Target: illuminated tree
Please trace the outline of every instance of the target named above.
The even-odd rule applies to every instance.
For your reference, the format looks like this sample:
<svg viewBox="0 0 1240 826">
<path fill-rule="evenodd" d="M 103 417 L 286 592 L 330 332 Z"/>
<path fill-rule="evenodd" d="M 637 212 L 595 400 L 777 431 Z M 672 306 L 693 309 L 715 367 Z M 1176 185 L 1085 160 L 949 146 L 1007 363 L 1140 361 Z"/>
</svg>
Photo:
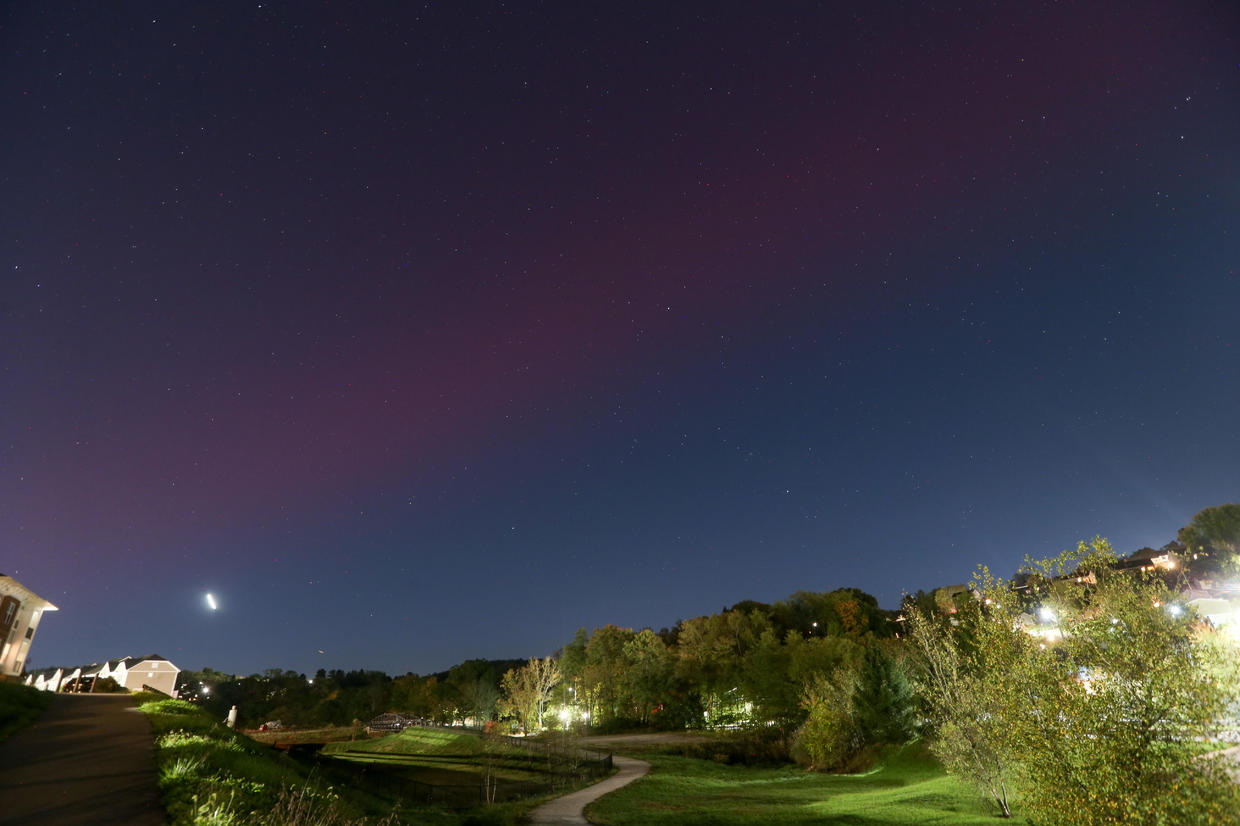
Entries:
<svg viewBox="0 0 1240 826">
<path fill-rule="evenodd" d="M 651 629 L 643 629 L 623 646 L 626 665 L 622 681 L 627 695 L 633 703 L 637 718 L 644 723 L 649 721 L 651 711 L 671 695 L 675 668 L 675 655 Z"/>
<path fill-rule="evenodd" d="M 922 655 L 921 686 L 937 730 L 933 748 L 948 768 L 1005 797 L 1009 783 L 1015 783 L 1031 819 L 1041 824 L 1236 823 L 1240 793 L 1217 761 L 1199 759 L 1202 745 L 1214 741 L 1233 693 L 1235 664 L 1220 661 L 1215 648 L 1202 642 L 1197 622 L 1159 578 L 1113 567 L 1116 560 L 1105 540 L 1097 539 L 1059 557 L 1027 566 L 1028 589 L 1022 591 L 982 570 L 974 580 L 973 598 L 963 602 L 952 626 L 918 612 L 911 618 L 911 639 Z"/>
<path fill-rule="evenodd" d="M 507 671 L 501 681 L 502 706 L 505 712 L 516 716 L 526 732 L 542 730 L 545 712 L 554 690 L 563 677 L 555 660 L 548 657 L 543 659 L 531 658 L 525 666 Z"/>
</svg>

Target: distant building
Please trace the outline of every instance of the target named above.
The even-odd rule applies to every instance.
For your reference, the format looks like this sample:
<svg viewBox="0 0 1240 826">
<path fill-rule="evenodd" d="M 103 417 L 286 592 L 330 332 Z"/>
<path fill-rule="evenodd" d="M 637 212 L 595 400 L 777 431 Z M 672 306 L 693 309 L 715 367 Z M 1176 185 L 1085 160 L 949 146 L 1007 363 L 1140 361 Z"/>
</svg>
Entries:
<svg viewBox="0 0 1240 826">
<path fill-rule="evenodd" d="M 141 657 L 127 657 L 70 668 L 58 667 L 39 670 L 28 675 L 24 683 L 40 690 L 55 692 L 60 691 L 75 691 L 88 692 L 92 690 L 96 679 L 111 678 L 121 687 L 131 691 L 150 689 L 175 697 L 175 686 L 180 669 L 157 653 Z"/>
<path fill-rule="evenodd" d="M 416 719 L 397 713 L 389 712 L 380 715 L 371 720 L 365 727 L 368 734 L 387 733 L 398 733 L 409 727 L 419 724 Z"/>
<path fill-rule="evenodd" d="M 28 656 L 35 632 L 44 613 L 58 610 L 56 606 L 38 596 L 11 577 L 0 574 L 0 643 L 0 680 L 16 680 L 20 678 Z"/>
</svg>

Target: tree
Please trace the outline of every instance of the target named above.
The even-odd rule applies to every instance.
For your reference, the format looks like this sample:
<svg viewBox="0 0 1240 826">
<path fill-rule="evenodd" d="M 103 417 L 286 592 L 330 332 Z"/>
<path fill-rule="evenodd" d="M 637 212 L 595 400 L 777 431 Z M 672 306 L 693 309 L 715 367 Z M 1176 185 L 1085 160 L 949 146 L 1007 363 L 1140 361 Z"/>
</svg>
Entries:
<svg viewBox="0 0 1240 826">
<path fill-rule="evenodd" d="M 393 710 L 418 717 L 432 719 L 440 717 L 443 711 L 443 704 L 440 695 L 441 684 L 436 676 L 419 677 L 413 674 L 407 674 L 393 680 L 390 702 Z"/>
<path fill-rule="evenodd" d="M 637 718 L 644 723 L 649 722 L 652 710 L 668 697 L 672 690 L 675 666 L 675 656 L 656 633 L 648 628 L 639 632 L 623 646 L 623 652 L 626 662 L 622 683 L 626 694 L 632 701 Z"/>
<path fill-rule="evenodd" d="M 1237 563 L 1240 558 L 1240 504 L 1226 504 L 1206 508 L 1198 512 L 1187 526 L 1179 531 L 1178 538 L 1190 554 L 1204 552 L 1212 557 L 1212 566 L 1225 571 L 1233 571 L 1240 567 Z"/>
<path fill-rule="evenodd" d="M 695 618 L 684 622 L 679 635 L 678 652 L 678 676 L 698 688 L 704 701 L 708 723 L 713 724 L 735 721 L 743 713 L 745 698 L 738 693 L 743 681 L 746 659 L 772 625 L 770 618 L 757 610 L 745 615 L 734 610 L 724 613 Z"/>
<path fill-rule="evenodd" d="M 445 696 L 454 702 L 457 717 L 474 719 L 476 725 L 482 725 L 493 717 L 500 694 L 499 685 L 501 675 L 507 670 L 520 664 L 520 660 L 502 660 L 470 659 L 451 668 L 446 681 Z"/>
<path fill-rule="evenodd" d="M 915 673 L 914 685 L 923 700 L 934 734 L 930 741 L 931 750 L 949 772 L 971 783 L 996 806 L 1003 817 L 1010 817 L 1009 792 L 1015 767 L 1009 756 L 1010 739 L 1001 713 L 999 695 L 986 686 L 987 664 L 981 659 L 971 659 L 964 645 L 956 638 L 954 628 L 922 603 L 906 605 L 909 640 L 920 667 Z M 998 659 L 999 650 L 978 640 L 978 649 Z M 988 631 L 1002 631 L 985 626 Z"/>
<path fill-rule="evenodd" d="M 500 682 L 504 712 L 515 715 L 526 732 L 542 730 L 544 716 L 548 703 L 556 686 L 560 683 L 562 676 L 557 663 L 550 656 L 540 660 L 532 657 L 525 666 L 507 671 Z"/>
<path fill-rule="evenodd" d="M 811 769 L 830 770 L 843 767 L 860 749 L 863 744 L 861 732 L 857 723 L 853 698 L 857 688 L 857 669 L 842 666 L 829 675 L 817 674 L 803 687 L 802 704 L 807 713 L 805 721 L 797 733 L 794 752 L 803 756 Z"/>
<path fill-rule="evenodd" d="M 915 732 L 916 700 L 912 686 L 901 664 L 876 642 L 867 647 L 858 671 L 857 685 L 852 697 L 858 729 L 863 742 L 878 744 L 900 744 L 909 740 Z"/>
<path fill-rule="evenodd" d="M 1174 603 L 1174 594 L 1155 576 L 1114 568 L 1116 559 L 1105 540 L 1097 539 L 1059 557 L 1026 566 L 1028 589 L 1020 591 L 982 568 L 974 581 L 973 595 L 954 616 L 958 627 L 915 613 L 911 638 L 923 655 L 921 684 L 937 728 L 935 750 L 949 768 L 988 788 L 1004 790 L 1014 779 L 1031 819 L 1042 824 L 1234 823 L 1240 807 L 1240 793 L 1217 762 L 1198 759 L 1201 743 L 1213 740 L 1232 696 L 1234 678 L 1219 679 L 1220 672 L 1234 673 L 1235 664 L 1219 662 L 1212 647 L 1202 644 L 1192 612 Z"/>
<path fill-rule="evenodd" d="M 591 706 L 589 710 L 593 719 L 602 724 L 631 716 L 633 712 L 633 705 L 625 693 L 624 676 L 626 661 L 624 651 L 625 645 L 634 638 L 635 634 L 631 628 L 620 628 L 611 624 L 595 629 L 586 646 L 586 662 L 582 673 L 583 699 Z"/>
</svg>

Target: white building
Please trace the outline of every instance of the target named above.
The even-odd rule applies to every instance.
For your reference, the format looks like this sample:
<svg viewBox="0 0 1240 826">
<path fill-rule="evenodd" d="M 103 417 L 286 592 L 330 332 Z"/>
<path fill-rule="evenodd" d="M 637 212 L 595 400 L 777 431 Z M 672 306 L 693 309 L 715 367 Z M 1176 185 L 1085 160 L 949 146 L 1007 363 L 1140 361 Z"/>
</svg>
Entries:
<svg viewBox="0 0 1240 826">
<path fill-rule="evenodd" d="M 0 574 L 0 653 L 0 680 L 15 680 L 20 678 L 28 656 L 35 632 L 44 613 L 58 610 L 56 606 L 38 596 L 11 577 Z"/>
<path fill-rule="evenodd" d="M 139 657 L 123 657 L 118 659 L 69 668 L 48 668 L 28 674 L 25 683 L 43 691 L 77 691 L 88 692 L 94 689 L 94 679 L 111 678 L 121 687 L 129 691 L 151 689 L 175 697 L 175 686 L 180 669 L 164 658 L 156 654 Z"/>
</svg>

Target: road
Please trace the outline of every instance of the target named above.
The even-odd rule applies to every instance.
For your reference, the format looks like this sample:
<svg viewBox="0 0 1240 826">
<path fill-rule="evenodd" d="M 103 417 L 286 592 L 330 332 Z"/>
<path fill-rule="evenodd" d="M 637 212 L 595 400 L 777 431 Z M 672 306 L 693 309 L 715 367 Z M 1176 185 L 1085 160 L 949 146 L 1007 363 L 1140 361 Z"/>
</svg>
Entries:
<svg viewBox="0 0 1240 826">
<path fill-rule="evenodd" d="M 121 822 L 130 826 L 163 826 L 166 822 L 156 783 L 153 738 L 149 722 L 128 695 L 56 694 L 48 710 L 32 725 L 0 743 L 0 821 L 8 826 L 88 826 Z"/>
</svg>

